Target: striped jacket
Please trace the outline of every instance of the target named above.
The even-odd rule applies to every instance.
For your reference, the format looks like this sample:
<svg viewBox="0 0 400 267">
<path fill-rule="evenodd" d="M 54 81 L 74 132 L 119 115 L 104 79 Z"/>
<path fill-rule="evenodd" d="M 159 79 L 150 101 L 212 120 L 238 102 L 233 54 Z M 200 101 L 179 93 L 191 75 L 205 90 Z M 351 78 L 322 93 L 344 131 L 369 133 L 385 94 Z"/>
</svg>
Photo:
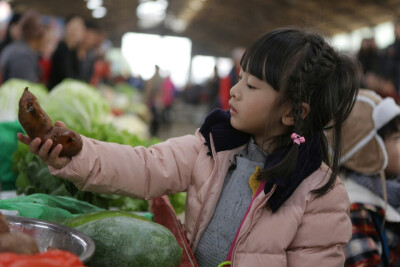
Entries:
<svg viewBox="0 0 400 267">
<path fill-rule="evenodd" d="M 363 191 L 354 192 L 354 189 L 367 190 L 360 185 L 355 185 L 355 182 L 350 182 L 345 180 L 345 184 L 348 191 L 351 203 L 350 210 L 350 216 L 352 223 L 352 237 L 345 249 L 346 258 L 345 267 L 359 267 L 364 266 L 368 267 L 379 266 L 400 266 L 400 222 L 397 221 L 396 213 L 391 210 L 388 211 L 393 215 L 387 216 L 383 231 L 381 231 L 384 215 L 384 210 L 382 207 L 382 202 L 377 202 L 374 205 L 374 199 L 369 197 L 367 201 L 363 201 L 354 196 Z M 368 193 L 363 195 L 368 198 Z M 360 202 L 354 201 L 357 199 Z"/>
</svg>

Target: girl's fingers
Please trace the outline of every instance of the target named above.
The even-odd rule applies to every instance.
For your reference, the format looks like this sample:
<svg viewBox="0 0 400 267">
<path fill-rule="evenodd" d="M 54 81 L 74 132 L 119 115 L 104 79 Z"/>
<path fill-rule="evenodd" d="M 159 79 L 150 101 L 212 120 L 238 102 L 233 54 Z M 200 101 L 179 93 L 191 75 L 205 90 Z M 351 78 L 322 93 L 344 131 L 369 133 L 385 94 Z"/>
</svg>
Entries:
<svg viewBox="0 0 400 267">
<path fill-rule="evenodd" d="M 67 165 L 70 160 L 71 162 L 71 158 L 65 157 L 60 157 L 60 154 L 62 149 L 62 145 L 60 144 L 58 144 L 51 152 L 46 163 L 51 166 L 57 169 L 60 169 Z"/>
<path fill-rule="evenodd" d="M 28 142 L 29 147 L 29 151 L 34 154 L 38 154 L 39 148 L 41 143 L 41 139 L 37 137 L 38 138 L 36 138 L 30 142 L 30 145 Z"/>
<path fill-rule="evenodd" d="M 28 136 L 26 136 L 21 133 L 17 133 L 17 137 L 19 141 L 27 145 L 29 145 L 32 141 L 32 139 Z"/>
<path fill-rule="evenodd" d="M 62 149 L 62 145 L 60 144 L 58 144 L 50 153 L 48 157 L 48 161 L 55 162 L 57 160 Z"/>
<path fill-rule="evenodd" d="M 60 121 L 56 121 L 55 124 L 55 126 L 62 127 L 64 127 L 65 129 L 66 125 L 62 122 Z"/>
<path fill-rule="evenodd" d="M 39 157 L 43 159 L 42 160 L 46 161 L 47 160 L 49 156 L 49 152 L 53 143 L 54 142 L 50 139 L 49 139 L 44 142 L 44 143 L 40 148 L 38 152 Z"/>
</svg>

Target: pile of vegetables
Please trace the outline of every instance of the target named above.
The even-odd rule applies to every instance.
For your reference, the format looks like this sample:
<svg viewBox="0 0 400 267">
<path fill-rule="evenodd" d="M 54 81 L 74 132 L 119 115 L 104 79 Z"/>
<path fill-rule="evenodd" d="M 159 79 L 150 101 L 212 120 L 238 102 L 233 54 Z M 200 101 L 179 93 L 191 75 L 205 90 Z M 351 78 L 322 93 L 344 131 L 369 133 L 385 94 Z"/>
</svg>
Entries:
<svg viewBox="0 0 400 267">
<path fill-rule="evenodd" d="M 158 142 L 158 139 L 143 138 L 127 130 L 118 129 L 111 121 L 110 105 L 97 89 L 83 82 L 67 79 L 54 88 L 49 94 L 43 86 L 33 84 L 20 80 L 10 80 L 1 86 L 0 91 L 0 104 L 0 115 L 2 109 L 7 110 L 8 116 L 17 118 L 18 108 L 18 102 L 23 92 L 24 88 L 28 86 L 30 91 L 36 96 L 42 107 L 54 122 L 58 120 L 64 122 L 68 128 L 88 137 L 103 141 L 112 142 L 133 146 L 143 146 L 147 147 Z M 128 211 L 148 211 L 148 202 L 140 199 L 133 199 L 128 197 L 110 194 L 101 194 L 80 191 L 70 182 L 51 175 L 45 163 L 36 155 L 29 153 L 29 148 L 20 142 L 16 151 L 13 156 L 13 169 L 18 175 L 16 182 L 17 193 L 29 195 L 39 193 L 62 196 L 67 196 L 82 200 L 102 208 L 108 209 L 112 207 Z M 183 212 L 186 197 L 186 193 L 180 193 L 170 196 L 171 202 L 177 213 Z"/>
<path fill-rule="evenodd" d="M 69 127 L 80 133 L 83 131 L 93 131 L 96 125 L 103 124 L 106 118 L 106 122 L 110 122 L 110 106 L 102 96 L 97 89 L 83 82 L 70 79 L 66 79 L 55 87 L 53 89 L 49 94 L 45 103 L 41 103 L 44 109 L 50 116 L 53 121 L 62 121 Z"/>
<path fill-rule="evenodd" d="M 20 98 L 24 91 L 24 88 L 29 87 L 31 92 L 37 97 L 40 103 L 46 102 L 47 97 L 48 93 L 46 87 L 40 84 L 34 83 L 19 79 L 10 79 L 0 87 L 0 121 L 12 121 L 17 120 L 18 116 L 18 103 Z"/>
</svg>

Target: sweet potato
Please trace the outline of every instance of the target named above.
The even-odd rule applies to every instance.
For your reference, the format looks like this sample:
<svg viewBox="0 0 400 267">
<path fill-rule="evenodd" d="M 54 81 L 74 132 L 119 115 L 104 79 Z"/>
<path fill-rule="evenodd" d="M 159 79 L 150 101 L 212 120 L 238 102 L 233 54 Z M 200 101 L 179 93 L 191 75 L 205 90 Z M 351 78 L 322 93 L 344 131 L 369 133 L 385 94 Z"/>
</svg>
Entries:
<svg viewBox="0 0 400 267">
<path fill-rule="evenodd" d="M 39 248 L 35 240 L 30 236 L 24 233 L 20 232 L 14 232 L 12 233 L 5 233 L 0 235 L 0 252 L 11 252 L 21 254 L 34 254 L 39 253 Z"/>
<path fill-rule="evenodd" d="M 4 233 L 9 233 L 10 231 L 8 223 L 5 216 L 1 213 L 0 214 L 0 235 Z"/>
<path fill-rule="evenodd" d="M 82 140 L 80 135 L 73 131 L 64 127 L 60 127 L 54 126 L 50 118 L 42 108 L 41 108 L 37 99 L 26 87 L 19 101 L 19 107 L 18 118 L 21 125 L 31 139 L 38 137 L 42 140 L 42 144 L 48 139 L 53 140 L 52 150 L 56 145 L 61 144 L 63 148 L 59 156 L 64 156 L 71 157 L 79 153 L 82 148 Z"/>
</svg>

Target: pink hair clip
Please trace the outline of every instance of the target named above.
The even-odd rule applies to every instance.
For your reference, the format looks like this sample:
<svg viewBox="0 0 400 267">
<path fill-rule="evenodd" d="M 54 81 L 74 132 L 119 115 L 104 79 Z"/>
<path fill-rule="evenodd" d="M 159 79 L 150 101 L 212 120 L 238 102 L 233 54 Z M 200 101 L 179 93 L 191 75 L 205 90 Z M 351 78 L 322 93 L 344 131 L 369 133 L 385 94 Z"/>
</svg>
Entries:
<svg viewBox="0 0 400 267">
<path fill-rule="evenodd" d="M 304 137 L 299 135 L 295 133 L 292 133 L 291 136 L 291 138 L 295 144 L 300 145 L 301 143 L 305 143 L 305 139 Z"/>
</svg>

